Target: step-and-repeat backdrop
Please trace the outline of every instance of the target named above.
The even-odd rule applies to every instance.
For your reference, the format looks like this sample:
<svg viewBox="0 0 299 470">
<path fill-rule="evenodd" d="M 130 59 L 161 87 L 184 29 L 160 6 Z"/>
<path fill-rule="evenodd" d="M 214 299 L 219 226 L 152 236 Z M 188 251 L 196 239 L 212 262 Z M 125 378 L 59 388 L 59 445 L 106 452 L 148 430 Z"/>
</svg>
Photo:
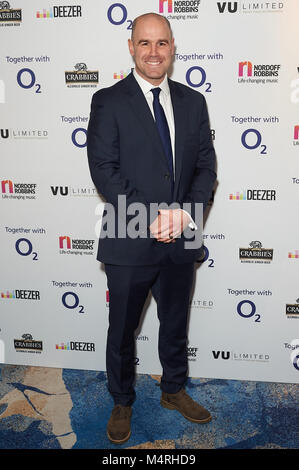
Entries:
<svg viewBox="0 0 299 470">
<path fill-rule="evenodd" d="M 299 199 L 299 119 L 298 0 L 266 1 L 164 0 L 121 0 L 115 4 L 113 0 L 65 2 L 11 0 L 0 2 L 0 92 L 1 210 L 0 359 L 4 363 L 98 370 L 105 370 L 105 353 L 109 298 L 104 269 L 95 259 L 103 204 L 91 180 L 87 161 L 86 136 L 92 93 L 125 78 L 134 66 L 127 45 L 133 18 L 150 11 L 165 15 L 171 23 L 176 43 L 175 59 L 171 77 L 204 94 L 208 104 L 213 139 L 217 155 L 218 180 L 204 228 L 205 259 L 196 265 L 196 275 L 190 309 L 188 355 L 190 376 L 287 382 L 299 382 L 299 226 L 297 210 Z M 136 370 L 141 373 L 160 374 L 161 370 L 157 352 L 158 324 L 155 301 L 149 296 L 140 328 L 136 333 Z"/>
</svg>

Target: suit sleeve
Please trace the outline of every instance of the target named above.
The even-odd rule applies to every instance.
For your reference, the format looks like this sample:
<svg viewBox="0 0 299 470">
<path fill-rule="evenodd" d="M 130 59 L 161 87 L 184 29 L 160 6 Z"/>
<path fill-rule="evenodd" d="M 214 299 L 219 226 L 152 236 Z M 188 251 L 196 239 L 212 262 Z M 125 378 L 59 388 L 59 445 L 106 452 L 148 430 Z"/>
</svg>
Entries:
<svg viewBox="0 0 299 470">
<path fill-rule="evenodd" d="M 150 213 L 150 207 L 143 194 L 133 186 L 129 180 L 121 175 L 120 166 L 120 142 L 118 126 L 111 96 L 104 92 L 107 90 L 101 90 L 93 95 L 91 106 L 90 118 L 87 133 L 87 150 L 89 166 L 92 179 L 97 189 L 104 197 L 106 201 L 110 203 L 117 209 L 118 199 L 119 195 L 126 195 L 126 207 L 135 202 L 141 203 L 147 208 L 147 221 L 149 225 L 153 219 L 153 214 Z"/>
<path fill-rule="evenodd" d="M 216 164 L 216 158 L 212 140 L 206 101 L 203 96 L 203 102 L 202 109 L 199 121 L 199 145 L 197 161 L 189 191 L 185 197 L 183 202 L 191 203 L 191 216 L 195 221 L 195 203 L 203 203 L 203 209 L 204 211 L 211 197 L 213 188 L 216 178 L 215 166 Z"/>
</svg>

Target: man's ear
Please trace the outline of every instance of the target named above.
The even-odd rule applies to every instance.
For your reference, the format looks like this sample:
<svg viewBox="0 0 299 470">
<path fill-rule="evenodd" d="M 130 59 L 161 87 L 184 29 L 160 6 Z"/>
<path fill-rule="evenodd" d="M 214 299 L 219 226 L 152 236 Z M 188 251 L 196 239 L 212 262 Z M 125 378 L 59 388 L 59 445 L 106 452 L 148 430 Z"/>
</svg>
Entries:
<svg viewBox="0 0 299 470">
<path fill-rule="evenodd" d="M 172 37 L 171 41 L 171 45 L 172 55 L 174 55 L 175 51 L 174 37 L 173 39 Z"/>
<path fill-rule="evenodd" d="M 133 41 L 130 39 L 128 39 L 128 43 L 129 51 L 132 57 L 133 55 L 134 57 L 134 48 Z"/>
</svg>

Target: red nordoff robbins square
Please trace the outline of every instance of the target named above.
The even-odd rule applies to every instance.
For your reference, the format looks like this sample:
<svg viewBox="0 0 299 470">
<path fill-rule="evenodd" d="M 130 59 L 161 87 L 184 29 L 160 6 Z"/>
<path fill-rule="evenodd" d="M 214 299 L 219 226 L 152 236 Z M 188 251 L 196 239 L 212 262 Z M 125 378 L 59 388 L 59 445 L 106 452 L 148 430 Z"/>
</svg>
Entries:
<svg viewBox="0 0 299 470">
<path fill-rule="evenodd" d="M 155 238 L 149 227 L 150 226 L 149 219 L 152 223 L 159 214 L 159 210 L 164 210 L 164 216 L 169 218 L 168 222 L 171 227 L 173 213 L 172 211 L 181 209 L 181 219 L 183 219 L 183 211 L 187 212 L 190 217 L 190 224 L 184 229 L 182 233 L 173 238 L 179 238 L 184 237 L 184 249 L 198 249 L 202 246 L 203 218 L 203 203 L 191 203 L 187 202 L 180 204 L 176 202 L 169 204 L 164 202 L 160 203 L 150 203 L 146 204 L 139 202 L 133 202 L 128 205 L 126 199 L 126 195 L 118 195 L 117 205 L 106 202 L 103 213 L 101 217 L 101 230 L 96 230 L 96 234 L 100 239 L 109 238 L 129 238 L 133 239 L 140 238 Z M 169 233 L 171 236 L 171 228 Z"/>
</svg>

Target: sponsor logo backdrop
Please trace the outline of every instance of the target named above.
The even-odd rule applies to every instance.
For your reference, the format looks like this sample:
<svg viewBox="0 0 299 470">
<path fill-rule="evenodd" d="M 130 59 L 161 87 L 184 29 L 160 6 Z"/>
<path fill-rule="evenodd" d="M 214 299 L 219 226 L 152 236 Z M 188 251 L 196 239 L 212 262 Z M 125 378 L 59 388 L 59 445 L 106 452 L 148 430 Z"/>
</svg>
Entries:
<svg viewBox="0 0 299 470">
<path fill-rule="evenodd" d="M 298 218 L 295 210 L 299 201 L 299 64 L 297 55 L 299 6 L 297 0 L 220 2 L 212 0 L 183 1 L 175 0 L 129 0 L 92 2 L 84 0 L 67 4 L 62 0 L 54 2 L 13 0 L 0 2 L 0 145 L 1 151 L 0 200 L 1 207 L 0 360 L 8 363 L 86 369 L 105 370 L 105 349 L 109 299 L 104 269 L 95 259 L 103 203 L 90 179 L 86 151 L 86 134 L 92 93 L 125 78 L 134 66 L 126 46 L 133 19 L 141 13 L 153 11 L 165 15 L 171 23 L 176 43 L 175 60 L 171 76 L 205 95 L 210 113 L 212 133 L 218 160 L 218 180 L 204 228 L 205 259 L 197 265 L 190 310 L 188 354 L 190 376 L 289 382 L 299 382 L 299 294 L 298 279 L 299 261 Z M 136 335 L 136 371 L 142 373 L 160 374 L 161 370 L 157 352 L 158 324 L 154 300 L 149 296 L 142 321 Z"/>
</svg>

